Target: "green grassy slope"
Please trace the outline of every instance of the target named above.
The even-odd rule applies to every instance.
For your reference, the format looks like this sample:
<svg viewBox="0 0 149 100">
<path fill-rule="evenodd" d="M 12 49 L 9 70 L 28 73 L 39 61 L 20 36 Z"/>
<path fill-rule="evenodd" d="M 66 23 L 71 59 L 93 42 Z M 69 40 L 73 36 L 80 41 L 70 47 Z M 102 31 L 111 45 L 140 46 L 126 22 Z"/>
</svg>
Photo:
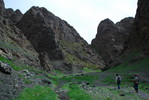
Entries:
<svg viewBox="0 0 149 100">
<path fill-rule="evenodd" d="M 104 72 L 108 72 L 123 73 L 145 73 L 149 72 L 149 57 L 145 55 L 142 51 L 133 50 L 128 52 L 127 52 L 117 58 L 118 60 L 123 61 L 120 65 L 116 66 L 112 66 L 111 68 Z"/>
<path fill-rule="evenodd" d="M 142 71 L 142 73 L 149 72 L 149 57 L 147 57 L 145 58 L 135 62 L 131 62 L 127 61 L 120 65 L 115 67 L 113 67 L 106 72 L 116 72 L 121 73 L 126 72 L 124 73 L 130 72 L 134 72 L 139 73 L 137 72 L 141 73 Z"/>
</svg>

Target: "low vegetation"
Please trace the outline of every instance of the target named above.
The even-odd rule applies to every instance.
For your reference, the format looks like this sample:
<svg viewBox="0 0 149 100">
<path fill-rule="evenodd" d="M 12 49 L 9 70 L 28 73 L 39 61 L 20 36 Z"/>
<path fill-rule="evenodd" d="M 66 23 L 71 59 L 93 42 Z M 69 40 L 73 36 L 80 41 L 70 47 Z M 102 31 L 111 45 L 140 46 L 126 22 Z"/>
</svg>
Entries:
<svg viewBox="0 0 149 100">
<path fill-rule="evenodd" d="M 63 91 L 65 91 L 67 96 L 71 100 L 146 100 L 134 93 L 132 78 L 133 73 L 135 73 L 138 71 L 143 71 L 139 69 L 139 67 L 144 66 L 144 67 L 149 65 L 149 58 L 146 58 L 142 60 L 132 63 L 127 63 L 123 64 L 118 67 L 112 68 L 109 70 L 105 72 L 100 72 L 100 70 L 91 69 L 88 67 L 84 67 L 82 73 L 67 75 L 58 70 L 55 70 L 51 73 L 50 74 L 46 72 L 40 70 L 29 66 L 25 66 L 22 68 L 24 68 L 35 75 L 33 76 L 29 76 L 30 78 L 29 78 L 25 76 L 21 73 L 19 73 L 25 69 L 19 69 L 21 68 L 19 66 L 15 66 L 11 61 L 1 56 L 0 57 L 0 61 L 8 63 L 11 66 L 18 72 L 18 77 L 23 79 L 24 84 L 25 84 L 30 87 L 28 87 L 24 88 L 18 97 L 13 99 L 14 100 L 60 100 L 58 92 Z M 35 78 L 40 80 L 49 78 L 48 79 L 52 82 L 51 85 L 46 86 L 42 86 L 38 84 L 34 85 L 34 80 L 31 79 Z M 122 90 L 118 90 L 115 81 L 115 73 L 117 73 L 119 72 L 122 78 L 121 89 Z M 139 91 L 143 92 L 148 94 L 149 93 L 147 89 L 149 86 L 149 84 L 141 81 L 139 85 Z M 130 70 L 131 73 L 126 73 Z M 127 68 L 122 68 L 125 66 Z M 133 68 L 128 68 L 131 67 Z"/>
<path fill-rule="evenodd" d="M 123 72 L 124 73 L 125 72 L 126 73 L 130 72 L 128 73 L 136 73 L 140 72 L 138 73 L 144 72 L 142 73 L 148 72 L 149 68 L 149 57 L 148 57 L 146 58 L 145 58 L 136 62 L 133 62 L 127 61 L 120 65 L 112 68 L 107 71 L 108 72 L 115 72 L 119 73 Z"/>
<path fill-rule="evenodd" d="M 87 73 L 94 72 L 101 72 L 101 70 L 100 69 L 96 69 L 96 70 L 92 68 L 93 69 L 86 67 L 83 68 L 83 73 Z"/>
<path fill-rule="evenodd" d="M 14 100 L 59 100 L 57 95 L 53 90 L 48 87 L 45 87 L 37 85 L 37 86 L 32 87 L 34 88 L 25 88 L 22 92 L 17 98 L 13 99 Z"/>
<path fill-rule="evenodd" d="M 88 53 L 86 49 L 85 51 L 85 46 L 87 50 L 89 47 L 87 47 L 85 43 L 81 42 L 73 42 L 61 40 L 61 41 L 58 42 L 61 44 L 61 47 L 65 56 L 67 57 L 65 58 L 66 62 L 73 64 L 81 64 L 79 65 L 85 66 L 91 69 L 99 69 L 100 67 L 101 66 L 92 63 L 88 63 L 90 62 L 85 59 L 89 59 L 90 56 L 89 51 Z"/>
<path fill-rule="evenodd" d="M 0 57 L 0 61 L 7 63 L 15 70 L 17 71 L 22 70 L 22 68 L 18 66 L 17 66 L 14 64 L 9 60 L 1 56 Z"/>
<path fill-rule="evenodd" d="M 71 100 L 92 100 L 91 94 L 90 96 L 89 93 L 86 92 L 88 91 L 86 91 L 81 88 L 80 87 L 78 84 L 72 84 L 70 85 L 69 83 L 68 85 L 64 85 L 62 88 L 68 91 L 67 93 L 70 99 Z"/>
</svg>

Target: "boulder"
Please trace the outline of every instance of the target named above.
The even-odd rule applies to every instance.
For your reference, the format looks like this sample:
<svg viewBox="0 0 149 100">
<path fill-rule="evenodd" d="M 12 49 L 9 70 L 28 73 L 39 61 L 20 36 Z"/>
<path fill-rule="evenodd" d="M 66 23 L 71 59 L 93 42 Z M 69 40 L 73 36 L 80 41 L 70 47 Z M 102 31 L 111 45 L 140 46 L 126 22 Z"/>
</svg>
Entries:
<svg viewBox="0 0 149 100">
<path fill-rule="evenodd" d="M 123 93 L 118 94 L 121 96 L 125 96 L 125 94 Z"/>
<path fill-rule="evenodd" d="M 47 79 L 43 79 L 42 82 L 49 84 L 52 84 L 50 83 L 52 82 Z"/>
<path fill-rule="evenodd" d="M 1 71 L 7 74 L 11 74 L 12 72 L 12 67 L 6 63 L 4 63 L 0 61 L 0 71 Z"/>
<path fill-rule="evenodd" d="M 28 70 L 24 69 L 25 70 L 22 70 L 23 75 L 28 76 L 26 77 L 31 76 L 34 74 L 31 74 Z"/>
</svg>

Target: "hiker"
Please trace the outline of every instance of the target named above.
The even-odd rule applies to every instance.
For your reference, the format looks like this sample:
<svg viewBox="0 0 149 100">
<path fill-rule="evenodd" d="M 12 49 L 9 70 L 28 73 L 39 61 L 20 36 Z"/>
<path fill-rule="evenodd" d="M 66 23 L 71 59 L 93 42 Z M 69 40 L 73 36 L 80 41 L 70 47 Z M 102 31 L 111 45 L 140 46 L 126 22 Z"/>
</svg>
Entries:
<svg viewBox="0 0 149 100">
<path fill-rule="evenodd" d="M 121 78 L 118 73 L 117 75 L 116 73 L 116 77 L 115 81 L 117 82 L 118 88 L 119 90 L 120 88 Z"/>
<path fill-rule="evenodd" d="M 134 75 L 133 80 L 135 92 L 138 93 L 138 89 L 139 79 L 138 75 Z"/>
</svg>

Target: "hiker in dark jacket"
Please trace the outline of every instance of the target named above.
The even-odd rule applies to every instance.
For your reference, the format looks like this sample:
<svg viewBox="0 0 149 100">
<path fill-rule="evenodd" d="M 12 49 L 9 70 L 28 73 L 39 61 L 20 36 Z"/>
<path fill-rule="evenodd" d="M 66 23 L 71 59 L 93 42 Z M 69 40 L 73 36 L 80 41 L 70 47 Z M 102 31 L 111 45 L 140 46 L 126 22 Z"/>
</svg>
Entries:
<svg viewBox="0 0 149 100">
<path fill-rule="evenodd" d="M 115 81 L 117 82 L 118 88 L 119 90 L 120 88 L 121 78 L 118 73 L 117 75 L 116 73 L 116 77 Z"/>
<path fill-rule="evenodd" d="M 135 92 L 138 93 L 138 89 L 139 79 L 138 75 L 134 75 L 133 80 Z"/>
</svg>

